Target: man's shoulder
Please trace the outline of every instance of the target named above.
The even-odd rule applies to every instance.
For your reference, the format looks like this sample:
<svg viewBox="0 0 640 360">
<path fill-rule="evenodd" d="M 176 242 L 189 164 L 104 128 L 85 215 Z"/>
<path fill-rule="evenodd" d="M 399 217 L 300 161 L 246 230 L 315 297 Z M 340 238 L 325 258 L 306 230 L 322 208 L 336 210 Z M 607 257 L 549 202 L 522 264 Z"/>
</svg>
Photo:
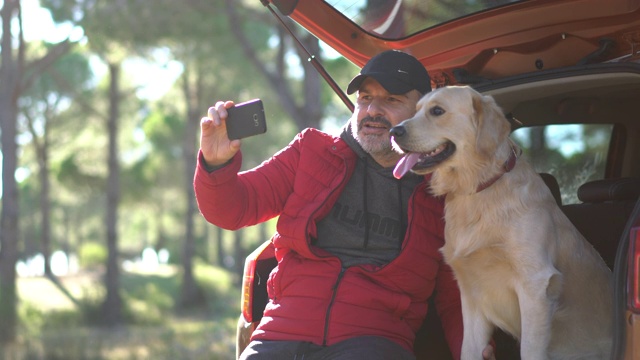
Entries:
<svg viewBox="0 0 640 360">
<path fill-rule="evenodd" d="M 306 145 L 319 146 L 323 146 L 338 145 L 341 147 L 346 147 L 346 144 L 339 136 L 333 135 L 315 128 L 307 128 L 298 134 L 298 138 L 300 142 Z"/>
<path fill-rule="evenodd" d="M 339 139 L 339 137 L 330 134 L 321 130 L 314 128 L 307 128 L 303 130 L 302 130 L 299 135 L 302 138 L 308 138 L 329 139 Z"/>
</svg>

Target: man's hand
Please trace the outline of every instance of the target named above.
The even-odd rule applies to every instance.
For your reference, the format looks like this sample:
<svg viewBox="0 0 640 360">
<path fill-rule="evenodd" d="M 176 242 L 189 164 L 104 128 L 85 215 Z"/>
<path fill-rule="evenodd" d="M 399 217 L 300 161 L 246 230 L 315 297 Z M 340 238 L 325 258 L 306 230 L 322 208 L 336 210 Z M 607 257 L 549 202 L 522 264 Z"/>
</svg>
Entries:
<svg viewBox="0 0 640 360">
<path fill-rule="evenodd" d="M 206 164 L 210 166 L 216 166 L 224 164 L 232 158 L 240 148 L 240 140 L 229 140 L 226 128 L 227 109 L 234 105 L 234 101 L 228 101 L 224 102 L 220 101 L 208 109 L 208 116 L 201 119 L 201 128 L 200 147 Z"/>
<path fill-rule="evenodd" d="M 496 360 L 493 346 L 490 344 L 486 346 L 482 353 L 482 356 L 484 360 Z"/>
</svg>

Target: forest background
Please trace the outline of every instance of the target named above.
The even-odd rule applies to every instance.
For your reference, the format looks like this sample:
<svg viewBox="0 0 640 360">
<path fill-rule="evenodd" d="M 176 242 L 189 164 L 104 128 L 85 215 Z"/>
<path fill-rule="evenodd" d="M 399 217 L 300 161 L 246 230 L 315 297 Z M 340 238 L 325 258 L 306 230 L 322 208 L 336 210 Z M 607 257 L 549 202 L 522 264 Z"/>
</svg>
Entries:
<svg viewBox="0 0 640 360">
<path fill-rule="evenodd" d="M 307 60 L 309 56 L 300 49 L 260 1 L 212 0 L 129 0 L 107 1 L 85 0 L 3 0 L 2 5 L 2 61 L 0 65 L 0 109 L 2 152 L 2 209 L 0 235 L 0 359 L 229 359 L 235 355 L 235 326 L 239 315 L 241 272 L 245 256 L 273 233 L 273 222 L 230 233 L 207 223 L 198 213 L 192 187 L 201 116 L 218 100 L 243 101 L 260 97 L 264 102 L 269 132 L 243 141 L 244 168 L 253 167 L 287 144 L 299 130 L 308 127 L 336 130 L 346 121 L 350 113 Z M 332 55 L 314 38 L 289 21 L 305 46 L 344 88 L 358 69 L 346 60 Z M 36 12 L 52 26 L 33 20 Z"/>
<path fill-rule="evenodd" d="M 200 119 L 217 100 L 244 101 L 259 97 L 264 101 L 268 133 L 243 140 L 243 169 L 252 168 L 289 143 L 298 131 L 310 127 L 336 133 L 351 115 L 348 108 L 324 81 L 308 58 L 311 53 L 343 89 L 359 69 L 290 21 L 284 20 L 308 51 L 303 51 L 259 0 L 0 0 L 1 33 L 0 46 L 0 157 L 2 161 L 0 192 L 0 359 L 232 359 L 235 355 L 235 330 L 240 312 L 241 275 L 245 257 L 275 231 L 274 221 L 232 232 L 208 224 L 198 212 L 192 185 L 198 147 Z M 542 127 L 518 130 L 512 135 L 526 145 L 525 154 L 535 154 L 551 166 L 537 171 L 553 173 L 563 185 L 563 203 L 574 201 L 577 186 L 604 168 L 601 155 L 608 149 L 600 128 L 589 129 L 571 125 L 559 132 Z M 468 5 L 466 0 L 447 1 L 446 8 Z"/>
</svg>

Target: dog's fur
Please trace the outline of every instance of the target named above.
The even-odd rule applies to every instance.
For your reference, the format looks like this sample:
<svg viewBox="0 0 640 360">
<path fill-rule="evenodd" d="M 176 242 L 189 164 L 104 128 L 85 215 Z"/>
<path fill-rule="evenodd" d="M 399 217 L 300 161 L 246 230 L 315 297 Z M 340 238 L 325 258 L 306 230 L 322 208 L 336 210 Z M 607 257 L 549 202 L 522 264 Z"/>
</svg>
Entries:
<svg viewBox="0 0 640 360">
<path fill-rule="evenodd" d="M 445 244 L 442 250 L 445 260 L 453 269 L 460 287 L 464 329 L 462 360 L 481 359 L 482 350 L 488 344 L 496 326 L 519 339 L 522 359 L 609 359 L 612 339 L 612 274 L 600 256 L 563 214 L 542 179 L 522 157 L 518 158 L 512 171 L 505 170 L 504 165 L 512 154 L 519 155 L 520 149 L 509 139 L 510 125 L 492 97 L 483 95 L 468 87 L 445 87 L 429 93 L 418 102 L 416 115 L 392 129 L 394 145 L 406 153 L 430 153 L 431 163 L 425 167 L 418 164 L 411 169 L 418 174 L 432 173 L 431 186 L 434 195 L 445 195 Z M 451 154 L 452 147 L 439 154 L 443 144 L 456 145 Z M 491 184 L 482 190 L 482 184 Z"/>
</svg>

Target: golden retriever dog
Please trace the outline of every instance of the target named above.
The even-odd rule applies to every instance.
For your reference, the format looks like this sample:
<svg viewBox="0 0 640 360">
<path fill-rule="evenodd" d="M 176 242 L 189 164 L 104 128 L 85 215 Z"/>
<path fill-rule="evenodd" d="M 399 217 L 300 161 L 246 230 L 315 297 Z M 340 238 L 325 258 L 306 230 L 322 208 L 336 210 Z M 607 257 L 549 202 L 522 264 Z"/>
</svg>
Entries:
<svg viewBox="0 0 640 360">
<path fill-rule="evenodd" d="M 462 360 L 481 359 L 482 350 L 489 343 L 496 326 L 519 340 L 521 359 L 609 359 L 612 340 L 612 274 L 595 249 L 587 242 L 560 210 L 546 185 L 530 164 L 520 156 L 521 151 L 509 137 L 510 124 L 492 97 L 483 95 L 469 87 L 453 86 L 435 90 L 422 98 L 417 105 L 417 114 L 391 129 L 394 146 L 406 153 L 393 172 L 398 179 L 409 170 L 419 174 L 432 173 L 431 188 L 434 195 L 445 195 L 445 244 L 441 250 L 445 260 L 453 269 L 460 288 L 464 330 Z"/>
</svg>

